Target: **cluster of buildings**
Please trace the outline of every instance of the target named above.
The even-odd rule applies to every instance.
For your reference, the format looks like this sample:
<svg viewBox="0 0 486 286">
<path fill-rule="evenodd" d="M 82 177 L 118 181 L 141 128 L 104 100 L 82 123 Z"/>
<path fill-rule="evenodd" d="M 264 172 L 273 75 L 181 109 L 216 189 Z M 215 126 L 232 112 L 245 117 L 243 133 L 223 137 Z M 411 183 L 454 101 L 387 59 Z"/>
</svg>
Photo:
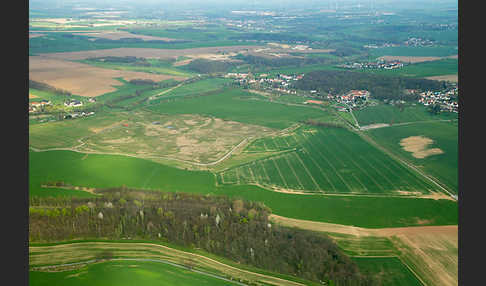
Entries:
<svg viewBox="0 0 486 286">
<path fill-rule="evenodd" d="M 42 100 L 38 102 L 30 102 L 29 105 L 29 113 L 31 113 L 35 112 L 40 108 L 42 107 L 51 105 L 51 101 L 47 100 Z"/>
<path fill-rule="evenodd" d="M 244 73 L 228 73 L 224 76 L 228 78 L 233 78 L 240 84 L 258 85 L 264 88 L 270 88 L 274 90 L 282 92 L 295 94 L 297 92 L 290 89 L 292 81 L 296 81 L 303 78 L 304 74 L 294 75 L 277 74 L 273 77 L 269 77 L 268 74 L 261 74 L 257 76 L 253 76 L 252 74 Z"/>
<path fill-rule="evenodd" d="M 91 112 L 87 112 L 71 113 L 64 116 L 64 119 L 72 119 L 80 117 L 86 117 L 88 116 L 93 115 L 96 113 L 92 111 Z"/>
<path fill-rule="evenodd" d="M 399 45 L 392 43 L 385 43 L 378 45 L 374 44 L 370 44 L 362 46 L 365 48 L 375 49 L 389 47 L 395 47 Z"/>
<path fill-rule="evenodd" d="M 83 103 L 80 101 L 75 99 L 71 99 L 69 100 L 65 102 L 64 101 L 64 106 L 69 107 L 76 107 L 83 106 Z"/>
<path fill-rule="evenodd" d="M 327 97 L 328 99 L 337 101 L 339 103 L 345 104 L 351 107 L 356 107 L 361 104 L 359 103 L 365 102 L 370 95 L 370 92 L 366 90 L 352 90 L 344 94 L 334 95 L 328 94 Z"/>
<path fill-rule="evenodd" d="M 388 61 L 387 61 L 380 59 L 375 62 L 360 63 L 356 62 L 351 64 L 344 64 L 340 66 L 342 67 L 352 69 L 396 69 L 401 68 L 405 65 L 400 61 L 398 60 Z"/>
<path fill-rule="evenodd" d="M 458 113 L 458 102 L 452 98 L 457 95 L 457 87 L 450 90 L 442 92 L 434 92 L 428 91 L 420 93 L 419 103 L 423 104 L 424 106 L 435 105 L 439 105 L 442 111 L 446 111 Z"/>
<path fill-rule="evenodd" d="M 430 40 L 421 38 L 417 38 L 413 37 L 404 42 L 405 47 L 406 46 L 420 47 L 429 46 L 433 46 L 434 44 L 434 42 Z"/>
</svg>

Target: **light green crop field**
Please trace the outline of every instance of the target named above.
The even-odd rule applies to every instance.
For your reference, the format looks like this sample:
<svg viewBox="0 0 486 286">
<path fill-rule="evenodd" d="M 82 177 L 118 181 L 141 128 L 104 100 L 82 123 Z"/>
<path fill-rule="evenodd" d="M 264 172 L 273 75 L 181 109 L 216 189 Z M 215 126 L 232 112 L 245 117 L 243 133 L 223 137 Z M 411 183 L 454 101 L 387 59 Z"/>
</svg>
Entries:
<svg viewBox="0 0 486 286">
<path fill-rule="evenodd" d="M 454 193 L 458 193 L 458 122 L 429 122 L 375 129 L 366 132 L 373 137 L 376 142 L 409 161 L 422 170 L 436 178 Z M 400 144 L 400 141 L 411 136 L 420 136 L 428 138 L 434 141 L 429 145 L 424 147 L 425 150 L 433 148 L 439 148 L 443 153 L 439 154 L 435 154 L 422 158 L 415 158 L 412 153 L 404 150 Z"/>
<path fill-rule="evenodd" d="M 191 83 L 185 84 L 170 91 L 164 94 L 157 100 L 152 101 L 151 104 L 156 104 L 167 99 L 168 98 L 190 96 L 195 96 L 209 92 L 221 89 L 227 83 L 231 82 L 231 80 L 223 78 L 210 78 L 208 79 L 204 79 L 196 81 Z"/>
<path fill-rule="evenodd" d="M 265 100 L 263 96 L 252 94 L 240 89 L 227 88 L 221 91 L 217 91 L 213 94 L 188 98 L 173 98 L 148 107 L 151 110 L 165 114 L 185 114 L 187 113 L 218 117 L 224 120 L 231 120 L 250 124 L 254 124 L 279 129 L 284 129 L 302 120 L 313 118 L 318 118 L 326 115 L 326 112 L 318 109 L 300 106 L 290 106 L 285 104 L 271 103 Z M 162 100 L 166 97 L 165 95 Z"/>
<path fill-rule="evenodd" d="M 199 273 L 190 270 L 160 262 L 144 261 L 108 261 L 89 265 L 80 269 L 60 272 L 51 272 L 29 271 L 29 286 L 60 285 L 68 285 L 72 286 L 79 285 L 114 285 L 125 286 L 138 284 L 141 285 L 164 285 L 173 286 L 196 285 L 239 285 L 235 283 Z"/>
<path fill-rule="evenodd" d="M 247 149 L 253 152 L 258 151 L 264 152 L 289 151 L 255 161 L 220 172 L 218 178 L 222 184 L 254 184 L 266 186 L 272 188 L 303 192 L 341 193 L 364 194 L 400 194 L 400 192 L 426 193 L 439 190 L 431 184 L 420 177 L 372 146 L 357 135 L 343 128 L 303 127 L 292 133 L 278 137 L 267 137 L 253 142 Z"/>
<path fill-rule="evenodd" d="M 80 62 L 92 65 L 98 67 L 109 69 L 134 71 L 154 73 L 160 74 L 164 74 L 177 76 L 188 77 L 195 75 L 194 73 L 174 67 L 169 63 L 164 62 L 160 61 L 152 61 L 154 66 L 139 66 L 127 64 L 119 63 L 115 63 L 85 60 L 80 61 Z"/>
<path fill-rule="evenodd" d="M 104 127 L 117 124 L 125 118 L 122 114 L 104 113 L 102 114 L 97 114 L 84 118 L 39 124 L 29 126 L 29 146 L 39 149 L 56 148 L 71 148 L 82 143 L 77 140 L 95 134 Z"/>
</svg>

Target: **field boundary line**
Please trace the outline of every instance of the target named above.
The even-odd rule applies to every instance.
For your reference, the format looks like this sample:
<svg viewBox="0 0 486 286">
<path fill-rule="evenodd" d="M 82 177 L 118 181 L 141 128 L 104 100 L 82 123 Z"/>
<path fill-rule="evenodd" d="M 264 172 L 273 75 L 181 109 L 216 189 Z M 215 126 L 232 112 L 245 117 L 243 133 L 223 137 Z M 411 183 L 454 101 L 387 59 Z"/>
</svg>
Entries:
<svg viewBox="0 0 486 286">
<path fill-rule="evenodd" d="M 263 161 L 259 161 L 258 163 L 260 163 L 263 170 L 265 174 L 266 180 L 267 178 L 267 182 L 270 182 L 271 181 L 269 176 L 265 168 Z"/>
<path fill-rule="evenodd" d="M 424 282 L 422 278 L 401 258 L 403 257 L 397 256 L 397 257 L 402 263 L 404 265 L 412 272 L 417 279 L 421 282 L 423 286 L 428 286 L 428 284 Z"/>
<path fill-rule="evenodd" d="M 324 176 L 327 181 L 331 187 L 334 191 L 334 193 L 337 193 L 337 191 L 334 185 L 329 179 L 326 173 L 321 167 L 315 160 L 312 156 L 308 156 L 311 160 L 315 166 L 319 167 L 318 168 Z M 308 150 L 304 147 L 303 149 L 308 153 Z"/>
<path fill-rule="evenodd" d="M 369 178 L 370 178 L 372 182 L 383 190 L 383 192 L 386 192 L 385 188 L 375 180 L 372 175 L 371 177 L 368 172 L 354 160 L 353 161 L 353 157 L 347 152 L 344 152 L 346 155 L 355 166 Z M 333 135 L 332 135 L 335 139 L 340 145 L 341 146 L 345 147 L 345 149 L 349 150 L 349 148 L 338 139 L 337 136 Z M 368 163 L 364 158 L 364 162 L 371 166 L 372 165 Z M 361 181 L 357 180 L 361 185 L 363 185 Z M 376 172 L 379 174 L 383 177 L 380 172 Z M 358 156 L 359 158 L 363 158 L 362 156 Z M 318 139 L 321 143 L 322 143 L 322 141 Z M 357 179 L 357 178 L 355 175 L 354 177 Z M 365 189 L 369 189 L 367 188 L 365 187 Z M 393 184 L 390 185 L 394 186 Z"/>
<path fill-rule="evenodd" d="M 301 159 L 297 152 L 295 154 L 298 160 L 305 170 L 306 172 L 312 180 L 315 185 L 320 192 L 324 192 L 323 191 L 317 183 L 313 176 L 312 176 L 310 172 L 305 165 Z"/>
<path fill-rule="evenodd" d="M 402 159 L 388 150 L 384 147 L 377 143 L 371 138 L 367 135 L 362 133 L 363 132 L 356 132 L 371 144 L 376 147 L 383 152 L 396 160 L 406 166 L 413 170 L 427 179 L 444 191 L 456 201 L 458 200 L 458 196 L 450 192 L 444 187 L 433 179 L 420 170 L 412 164 Z"/>
<path fill-rule="evenodd" d="M 274 159 L 274 158 L 269 159 L 272 161 L 278 172 L 281 178 L 284 183 L 286 188 L 288 189 L 288 185 L 276 163 Z"/>
<path fill-rule="evenodd" d="M 257 179 L 256 181 L 255 176 L 253 172 L 252 171 L 252 167 L 251 169 L 250 164 L 248 165 L 247 166 L 249 170 L 249 172 L 251 176 L 251 178 L 253 182 L 257 182 Z"/>
<path fill-rule="evenodd" d="M 291 170 L 294 175 L 294 176 L 297 180 L 302 189 L 300 190 L 305 190 L 305 189 L 302 183 L 296 173 L 293 167 L 292 168 L 292 164 L 289 161 L 287 156 L 283 156 L 285 159 L 285 161 Z"/>
<path fill-rule="evenodd" d="M 233 269 L 233 271 L 237 271 L 245 273 L 266 279 L 270 278 L 277 281 L 281 281 L 285 283 L 296 285 L 303 285 L 301 283 L 273 276 L 250 271 L 232 266 L 206 256 L 169 247 L 164 245 L 152 243 L 140 242 L 123 242 L 127 244 L 153 247 L 162 248 L 167 250 L 173 253 L 174 255 L 185 256 L 200 258 L 200 260 L 204 260 L 215 264 L 220 265 L 228 269 Z M 72 243 L 62 244 L 64 247 L 75 244 L 85 244 L 89 245 L 92 244 L 97 245 L 112 244 L 112 242 L 102 242 L 96 241 L 94 242 L 76 242 Z M 53 247 L 51 246 L 40 246 L 37 248 L 49 247 Z M 57 245 L 52 246 L 56 247 Z"/>
<path fill-rule="evenodd" d="M 335 167 L 325 156 L 324 157 L 318 148 L 317 148 L 312 144 L 310 138 L 308 141 L 311 146 L 320 154 L 321 158 L 323 158 L 334 171 L 348 189 L 351 194 L 353 191 L 352 189 L 343 178 L 339 173 Z M 338 159 L 340 158 L 336 158 L 340 163 L 344 165 L 341 160 Z M 324 148 L 329 152 L 329 151 L 325 146 L 325 144 L 323 144 Z M 322 143 L 322 141 L 318 139 L 320 143 Z"/>
</svg>

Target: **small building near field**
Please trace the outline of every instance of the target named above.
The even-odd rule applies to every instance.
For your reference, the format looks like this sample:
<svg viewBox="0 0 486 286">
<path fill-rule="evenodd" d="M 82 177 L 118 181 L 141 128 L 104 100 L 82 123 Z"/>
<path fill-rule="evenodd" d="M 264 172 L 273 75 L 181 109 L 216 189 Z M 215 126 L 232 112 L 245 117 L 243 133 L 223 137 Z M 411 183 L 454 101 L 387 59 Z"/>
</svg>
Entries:
<svg viewBox="0 0 486 286">
<path fill-rule="evenodd" d="M 80 101 L 75 99 L 72 99 L 64 103 L 65 106 L 76 107 L 82 106 L 84 104 Z"/>
</svg>

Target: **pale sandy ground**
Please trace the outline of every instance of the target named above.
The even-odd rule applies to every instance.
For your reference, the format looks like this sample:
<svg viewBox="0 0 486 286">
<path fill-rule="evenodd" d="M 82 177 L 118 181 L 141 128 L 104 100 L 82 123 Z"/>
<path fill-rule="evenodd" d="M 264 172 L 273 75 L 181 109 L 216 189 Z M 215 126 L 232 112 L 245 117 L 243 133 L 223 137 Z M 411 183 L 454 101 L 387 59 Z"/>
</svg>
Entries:
<svg viewBox="0 0 486 286">
<path fill-rule="evenodd" d="M 45 34 L 39 33 L 29 33 L 29 39 L 31 38 L 42 37 L 40 36 L 45 36 Z"/>
<path fill-rule="evenodd" d="M 428 145 L 432 144 L 433 140 L 429 138 L 421 136 L 411 136 L 400 140 L 400 144 L 405 151 L 411 152 L 413 157 L 421 159 L 429 156 L 443 153 L 442 149 L 436 148 L 428 148 Z"/>
<path fill-rule="evenodd" d="M 444 59 L 457 59 L 459 55 L 455 55 L 443 57 L 437 57 L 431 56 L 427 57 L 407 56 L 390 56 L 386 55 L 386 56 L 379 57 L 378 59 L 382 59 L 387 61 L 391 61 L 398 60 L 405 63 L 417 63 L 430 61 L 434 61 Z"/>
<path fill-rule="evenodd" d="M 103 38 L 113 40 L 118 40 L 122 38 L 134 38 L 141 39 L 145 41 L 159 40 L 164 41 L 174 41 L 175 39 L 168 38 L 164 37 L 159 37 L 135 34 L 124 31 L 102 31 L 100 32 L 95 32 L 89 33 L 91 32 L 83 33 L 72 33 L 75 35 L 92 36 L 90 37 Z"/>
<path fill-rule="evenodd" d="M 426 79 L 442 81 L 447 81 L 451 82 L 458 83 L 458 74 L 450 74 L 452 75 L 448 75 L 436 76 L 426 77 Z"/>
</svg>

